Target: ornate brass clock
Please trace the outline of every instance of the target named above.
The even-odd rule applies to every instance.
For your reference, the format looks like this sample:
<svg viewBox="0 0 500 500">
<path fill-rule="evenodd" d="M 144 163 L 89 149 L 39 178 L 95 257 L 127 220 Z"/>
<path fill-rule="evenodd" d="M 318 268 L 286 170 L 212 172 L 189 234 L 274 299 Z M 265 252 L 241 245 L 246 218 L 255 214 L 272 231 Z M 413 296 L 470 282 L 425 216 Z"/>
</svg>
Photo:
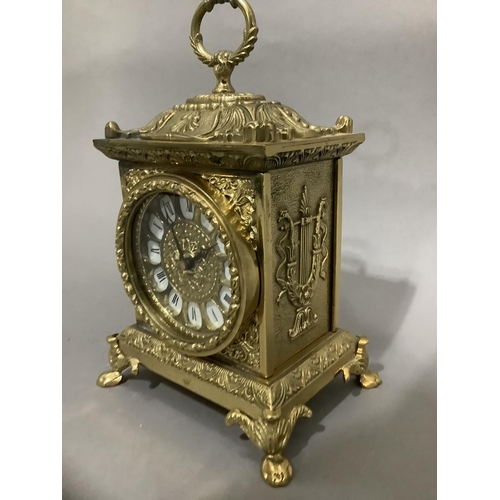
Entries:
<svg viewBox="0 0 500 500">
<path fill-rule="evenodd" d="M 118 385 L 126 368 L 137 374 L 139 364 L 227 408 L 226 425 L 237 424 L 264 453 L 261 470 L 264 481 L 273 486 L 287 485 L 292 476 L 292 467 L 282 453 L 298 418 L 312 416 L 305 403 L 340 372 L 346 380 L 356 374 L 365 388 L 375 387 L 381 383 L 378 375 L 368 369 L 367 340 L 338 328 L 342 170 L 342 157 L 354 151 L 364 140 L 364 134 L 353 133 L 353 120 L 342 115 L 331 128 L 311 125 L 289 107 L 255 94 L 236 93 L 229 80 L 234 67 L 245 59 L 254 47 L 258 32 L 253 11 L 245 0 L 204 0 L 196 10 L 191 27 L 191 44 L 200 60 L 214 69 L 218 84 L 211 94 L 199 95 L 158 115 L 143 128 L 122 131 L 114 121 L 106 124 L 105 138 L 93 142 L 109 158 L 118 159 L 124 200 L 118 217 L 116 243 L 117 259 L 124 286 L 135 307 L 137 322 L 117 335 L 108 336 L 110 370 L 103 373 L 96 382 L 103 387 Z M 235 51 L 220 51 L 211 56 L 204 47 L 200 29 L 203 16 L 219 3 L 242 9 L 246 24 L 242 45 Z"/>
</svg>

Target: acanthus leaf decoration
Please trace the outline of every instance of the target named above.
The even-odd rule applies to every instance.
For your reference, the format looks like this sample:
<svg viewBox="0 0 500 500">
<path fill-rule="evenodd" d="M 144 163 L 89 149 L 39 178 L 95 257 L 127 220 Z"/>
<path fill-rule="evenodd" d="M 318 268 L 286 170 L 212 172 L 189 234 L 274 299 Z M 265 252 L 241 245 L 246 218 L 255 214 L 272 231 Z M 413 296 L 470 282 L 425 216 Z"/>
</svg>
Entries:
<svg viewBox="0 0 500 500">
<path fill-rule="evenodd" d="M 234 176 L 216 175 L 211 175 L 203 174 L 202 177 L 209 182 L 209 184 L 218 190 L 229 202 L 229 204 L 239 217 L 241 222 L 248 232 L 248 236 L 253 247 L 255 250 L 258 237 L 258 232 L 255 217 L 255 199 L 256 195 L 253 180 Z"/>
<path fill-rule="evenodd" d="M 270 385 L 259 381 L 217 364 L 211 363 L 203 358 L 185 355 L 166 343 L 164 339 L 157 338 L 131 325 L 117 337 L 120 342 L 130 346 L 168 366 L 195 377 L 200 380 L 220 389 L 228 394 L 236 396 L 247 402 L 264 409 L 275 410 L 285 405 L 295 396 L 305 389 L 315 380 L 349 354 L 353 353 L 358 343 L 359 338 L 345 331 L 341 331 L 315 353 L 298 366 L 278 379 Z M 337 370 L 342 370 L 342 364 Z"/>
<path fill-rule="evenodd" d="M 255 313 L 244 333 L 234 342 L 222 350 L 220 354 L 222 358 L 227 358 L 234 362 L 244 365 L 252 369 L 258 369 L 260 366 L 260 347 L 258 325 L 258 315 Z"/>
</svg>

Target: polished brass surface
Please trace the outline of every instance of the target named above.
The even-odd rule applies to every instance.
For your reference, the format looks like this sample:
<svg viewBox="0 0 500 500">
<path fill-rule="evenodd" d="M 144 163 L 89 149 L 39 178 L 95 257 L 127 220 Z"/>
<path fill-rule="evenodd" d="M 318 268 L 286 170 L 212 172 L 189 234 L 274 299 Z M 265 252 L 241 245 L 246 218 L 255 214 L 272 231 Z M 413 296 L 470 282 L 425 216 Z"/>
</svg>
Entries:
<svg viewBox="0 0 500 500">
<path fill-rule="evenodd" d="M 302 404 L 292 408 L 287 416 L 283 416 L 280 410 L 263 410 L 262 416 L 254 420 L 237 409 L 230 411 L 225 418 L 226 425 L 239 425 L 252 442 L 265 453 L 261 466 L 262 476 L 266 483 L 274 487 L 287 485 L 292 477 L 292 467 L 289 461 L 283 455 L 283 450 L 290 438 L 297 420 L 301 417 L 311 418 L 313 412 L 306 406 Z"/>
<path fill-rule="evenodd" d="M 265 454 L 261 467 L 262 476 L 267 483 L 273 486 L 285 486 L 291 478 L 292 467 L 283 455 L 283 450 L 291 435 L 297 418 L 301 416 L 311 417 L 311 411 L 303 405 L 337 375 L 342 372 L 347 383 L 351 374 L 358 375 L 363 386 L 368 388 L 362 375 L 372 376 L 373 372 L 367 370 L 368 358 L 366 351 L 367 339 L 342 330 L 326 333 L 324 337 L 311 344 L 305 353 L 296 356 L 274 376 L 268 379 L 252 375 L 236 366 L 226 365 L 209 358 L 195 357 L 182 354 L 137 324 L 128 328 L 117 336 L 112 336 L 113 342 L 112 350 L 126 360 L 131 359 L 153 371 L 230 410 L 226 418 L 227 425 L 238 424 L 248 436 Z M 129 367 L 129 363 L 125 361 L 120 368 L 121 372 Z M 99 380 L 109 373 L 105 372 Z"/>
<path fill-rule="evenodd" d="M 235 91 L 230 81 L 231 74 L 235 66 L 246 59 L 253 49 L 257 39 L 258 30 L 253 10 L 247 2 L 243 0 L 206 0 L 199 5 L 194 15 L 192 20 L 190 41 L 196 55 L 203 63 L 213 68 L 217 81 L 217 85 L 213 91 L 214 94 L 234 93 Z M 214 5 L 228 3 L 234 8 L 239 8 L 244 15 L 246 26 L 243 33 L 244 38 L 238 49 L 234 52 L 227 50 L 222 50 L 212 55 L 205 49 L 201 32 L 201 23 L 205 14 L 212 11 Z"/>
<path fill-rule="evenodd" d="M 366 346 L 369 341 L 367 337 L 361 337 L 359 340 L 355 358 L 345 365 L 342 369 L 345 381 L 349 381 L 351 373 L 360 377 L 360 382 L 364 388 L 370 389 L 379 386 L 382 382 L 380 377 L 375 371 L 368 370 L 369 358 L 366 350 Z"/>
<path fill-rule="evenodd" d="M 223 143 L 213 143 L 169 141 L 142 139 L 94 139 L 94 146 L 109 158 L 158 165 L 181 166 L 194 171 L 208 168 L 212 170 L 247 171 L 259 172 L 275 170 L 322 160 L 330 160 L 342 157 L 351 153 L 365 141 L 365 135 L 360 133 L 351 133 L 307 139 L 299 139 L 278 143 L 227 144 Z"/>
<path fill-rule="evenodd" d="M 107 340 L 110 345 L 110 348 L 108 358 L 110 364 L 113 369 L 112 371 L 103 372 L 99 377 L 96 384 L 102 387 L 110 387 L 118 385 L 122 380 L 122 372 L 130 366 L 133 374 L 137 374 L 139 361 L 135 358 L 124 356 L 119 347 L 117 339 L 118 334 L 107 336 Z"/>
<path fill-rule="evenodd" d="M 210 193 L 211 189 L 208 182 L 173 175 L 161 174 L 144 180 L 135 186 L 124 200 L 118 219 L 116 241 L 117 259 L 125 289 L 135 306 L 137 314 L 144 319 L 150 329 L 180 351 L 196 355 L 208 355 L 219 351 L 233 341 L 240 332 L 240 327 L 253 314 L 258 296 L 258 274 L 255 253 L 235 229 L 237 225 L 237 216 L 232 213 L 229 205 L 221 196 L 217 198 L 217 192 Z M 162 305 L 150 288 L 141 283 L 133 250 L 137 244 L 133 236 L 134 221 L 145 199 L 152 195 L 163 193 L 180 195 L 192 200 L 207 216 L 212 224 L 218 231 L 225 246 L 231 275 L 232 302 L 224 325 L 210 336 L 197 332 L 175 320 L 171 315 L 163 313 Z M 185 287 L 189 287 L 187 278 Z"/>
<path fill-rule="evenodd" d="M 293 358 L 271 377 L 265 378 L 251 373 L 239 366 L 227 364 L 211 357 L 196 357 L 184 354 L 173 348 L 164 340 L 158 338 L 143 325 L 137 324 L 127 328 L 117 336 L 112 336 L 117 343 L 111 348 L 127 361 L 120 365 L 116 370 L 121 372 L 130 366 L 129 359 L 137 359 L 139 363 L 178 383 L 228 409 L 239 409 L 253 418 L 259 418 L 263 409 L 280 410 L 285 413 L 295 406 L 306 402 L 338 373 L 343 373 L 345 380 L 349 380 L 345 373 L 360 374 L 368 368 L 365 364 L 357 372 L 359 344 L 361 338 L 343 330 L 327 333 L 306 350 Z M 366 351 L 364 343 L 362 349 Z"/>
<path fill-rule="evenodd" d="M 135 139 L 151 141 L 201 142 L 230 143 L 278 143 L 301 139 L 307 139 L 323 137 L 330 138 L 336 135 L 352 134 L 352 119 L 346 116 L 340 116 L 332 127 L 313 126 L 291 108 L 276 101 L 268 101 L 264 96 L 247 93 L 236 93 L 230 81 L 231 74 L 235 66 L 246 59 L 255 46 L 258 30 L 253 11 L 246 0 L 206 0 L 200 4 L 193 17 L 190 41 L 195 53 L 202 62 L 213 68 L 218 82 L 212 94 L 201 94 L 159 114 L 143 127 L 124 131 L 114 122 L 109 122 L 105 128 L 105 136 L 111 143 L 101 141 L 95 142 L 96 146 L 107 155 L 116 159 L 133 159 L 142 160 L 146 158 L 133 158 L 134 155 L 144 155 L 155 161 L 169 161 L 176 158 L 175 151 L 157 151 L 151 149 L 140 151 L 142 147 L 137 151 L 132 142 L 131 149 L 124 149 L 131 143 L 120 143 L 116 139 Z M 222 50 L 212 55 L 205 49 L 201 32 L 201 23 L 205 14 L 212 11 L 214 4 L 230 3 L 234 8 L 241 8 L 247 24 L 243 34 L 243 42 L 236 51 Z"/>
<path fill-rule="evenodd" d="M 364 142 L 364 134 L 353 132 L 353 119 L 341 115 L 332 127 L 313 126 L 289 107 L 255 94 L 235 92 L 230 80 L 234 67 L 245 59 L 254 48 L 258 30 L 254 14 L 246 0 L 204 0 L 193 16 L 190 42 L 201 62 L 213 68 L 218 82 L 212 94 L 201 94 L 156 116 L 144 127 L 122 131 L 114 121 L 105 126 L 105 138 L 93 141 L 96 148 L 119 163 L 123 203 L 118 217 L 116 239 L 117 261 L 123 284 L 134 306 L 137 322 L 117 335 L 108 336 L 110 369 L 99 376 L 97 384 L 109 388 L 121 382 L 128 367 L 134 375 L 141 365 L 228 409 L 226 425 L 238 424 L 254 444 L 264 452 L 261 468 L 262 477 L 270 486 L 284 486 L 292 479 L 292 466 L 283 454 L 298 418 L 312 416 L 305 403 L 341 372 L 346 382 L 356 375 L 364 388 L 375 388 L 382 382 L 379 376 L 368 368 L 367 339 L 338 328 L 341 239 L 342 159 Z M 218 4 L 228 4 L 242 11 L 246 24 L 240 48 L 210 53 L 204 48 L 201 27 L 204 16 Z M 209 300 L 221 308 L 217 290 L 221 282 L 231 293 L 230 305 L 217 323 L 189 323 L 185 308 L 178 311 L 171 307 L 166 292 L 172 289 L 181 294 L 190 304 L 205 304 L 207 320 Z M 168 195 L 181 210 L 181 198 L 194 207 L 194 216 L 175 219 L 161 213 L 159 201 Z M 152 219 L 157 223 L 157 234 L 151 229 Z M 214 229 L 203 230 L 202 220 Z"/>
<path fill-rule="evenodd" d="M 271 360 L 270 372 L 274 370 L 327 331 L 334 331 L 332 324 L 333 277 L 332 226 L 336 215 L 333 209 L 336 200 L 331 198 L 334 191 L 334 167 L 329 160 L 270 172 L 270 250 L 271 258 L 273 301 L 266 305 L 272 318 L 274 353 Z"/>
<path fill-rule="evenodd" d="M 342 186 L 343 164 L 342 158 L 338 158 L 334 163 L 334 175 L 333 184 L 334 188 L 332 193 L 334 205 L 334 211 L 335 215 L 333 223 L 333 232 L 334 236 L 333 247 L 333 260 L 332 287 L 333 291 L 332 304 L 332 330 L 336 330 L 339 326 L 338 322 L 338 318 L 340 295 L 340 281 L 341 259 L 342 224 Z"/>
<path fill-rule="evenodd" d="M 239 216 L 242 224 L 246 227 L 251 242 L 255 249 L 257 245 L 258 231 L 256 226 L 255 213 L 255 190 L 252 178 L 245 178 L 224 175 L 201 175 L 204 179 L 208 180 L 211 185 L 218 190 L 228 199 L 230 205 Z"/>
<path fill-rule="evenodd" d="M 326 202 L 326 197 L 321 197 L 319 201 L 316 215 L 312 215 L 307 187 L 304 184 L 299 208 L 300 216 L 295 222 L 291 217 L 288 209 L 281 210 L 279 218 L 280 230 L 286 233 L 277 243 L 276 249 L 282 259 L 276 271 L 276 280 L 282 288 L 276 299 L 279 304 L 283 295 L 287 294 L 289 301 L 296 307 L 294 324 L 288 331 L 289 337 L 293 339 L 305 332 L 318 321 L 318 316 L 312 309 L 310 304 L 319 278 L 326 279 L 325 265 L 329 254 L 326 238 L 328 234 L 328 229 L 324 221 Z"/>
<path fill-rule="evenodd" d="M 122 131 L 115 122 L 107 123 L 105 130 L 105 138 L 115 140 L 112 144 L 119 144 L 115 139 L 135 139 L 153 141 L 169 141 L 201 143 L 207 142 L 252 144 L 257 143 L 279 143 L 297 140 L 323 137 L 329 139 L 341 134 L 345 141 L 351 133 L 351 125 L 345 126 L 352 119 L 344 116 L 339 117 L 335 125 L 331 127 L 324 127 L 312 125 L 291 108 L 276 101 L 267 101 L 265 97 L 248 94 L 222 94 L 213 103 L 209 98 L 214 94 L 207 96 L 203 95 L 190 99 L 184 104 L 177 105 L 170 109 L 162 112 L 142 128 Z"/>
</svg>

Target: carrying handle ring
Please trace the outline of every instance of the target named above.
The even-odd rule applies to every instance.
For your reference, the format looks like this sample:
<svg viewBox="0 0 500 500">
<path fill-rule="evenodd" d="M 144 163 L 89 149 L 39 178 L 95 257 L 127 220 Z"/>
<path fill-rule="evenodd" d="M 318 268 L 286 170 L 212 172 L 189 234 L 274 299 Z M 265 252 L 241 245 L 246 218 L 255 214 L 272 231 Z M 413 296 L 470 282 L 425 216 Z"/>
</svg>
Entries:
<svg viewBox="0 0 500 500">
<path fill-rule="evenodd" d="M 231 83 L 230 78 L 234 67 L 245 60 L 253 49 L 257 40 L 258 29 L 254 13 L 252 9 L 246 0 L 205 0 L 200 3 L 193 16 L 191 27 L 190 41 L 193 49 L 198 58 L 205 64 L 213 68 L 217 79 L 217 85 L 212 92 L 215 94 L 232 93 L 236 92 Z M 245 19 L 246 26 L 243 32 L 243 41 L 236 51 L 225 50 L 221 50 L 212 55 L 206 49 L 203 44 L 203 37 L 200 30 L 202 21 L 205 14 L 211 12 L 216 4 L 224 4 L 228 3 L 234 8 L 239 8 L 242 12 Z"/>
</svg>

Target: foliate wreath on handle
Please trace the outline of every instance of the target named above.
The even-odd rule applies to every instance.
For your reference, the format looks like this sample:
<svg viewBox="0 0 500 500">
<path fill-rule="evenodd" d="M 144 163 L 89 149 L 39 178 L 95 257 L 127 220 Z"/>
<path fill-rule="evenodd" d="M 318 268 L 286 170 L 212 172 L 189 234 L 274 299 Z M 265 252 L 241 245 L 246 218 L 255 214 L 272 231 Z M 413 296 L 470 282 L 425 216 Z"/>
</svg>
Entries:
<svg viewBox="0 0 500 500">
<path fill-rule="evenodd" d="M 210 67 L 213 67 L 218 82 L 216 87 L 214 88 L 213 93 L 234 93 L 235 90 L 230 81 L 231 74 L 235 66 L 245 60 L 253 49 L 257 40 L 258 29 L 254 13 L 252 9 L 246 0 L 204 0 L 198 7 L 194 14 L 191 26 L 190 42 L 193 49 L 199 60 Z M 246 26 L 243 32 L 243 41 L 236 51 L 224 50 L 219 51 L 212 55 L 206 49 L 203 44 L 203 37 L 200 30 L 202 21 L 205 14 L 211 12 L 216 4 L 224 4 L 228 3 L 234 8 L 239 8 L 242 12 L 245 18 Z"/>
</svg>

